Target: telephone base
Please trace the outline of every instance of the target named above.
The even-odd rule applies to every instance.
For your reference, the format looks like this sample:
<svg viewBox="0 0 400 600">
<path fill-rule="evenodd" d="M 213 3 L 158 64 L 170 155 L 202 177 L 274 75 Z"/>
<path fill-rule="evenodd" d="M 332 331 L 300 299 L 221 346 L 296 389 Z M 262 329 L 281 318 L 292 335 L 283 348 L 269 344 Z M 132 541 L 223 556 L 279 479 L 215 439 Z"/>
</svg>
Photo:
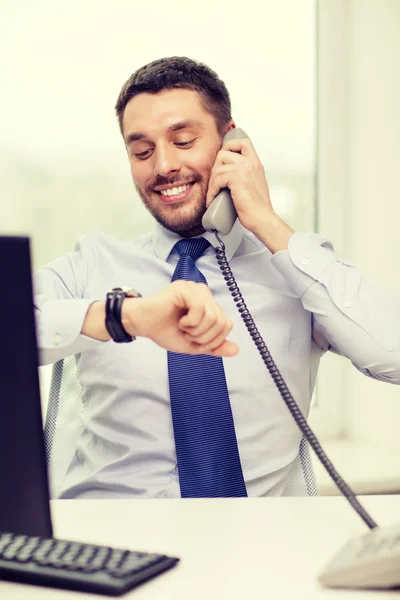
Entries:
<svg viewBox="0 0 400 600">
<path fill-rule="evenodd" d="M 368 533 L 353 539 L 346 543 L 342 548 L 326 566 L 317 578 L 323 587 L 366 589 L 387 589 L 400 587 L 400 525 L 394 525 L 389 527 L 375 528 Z"/>
</svg>

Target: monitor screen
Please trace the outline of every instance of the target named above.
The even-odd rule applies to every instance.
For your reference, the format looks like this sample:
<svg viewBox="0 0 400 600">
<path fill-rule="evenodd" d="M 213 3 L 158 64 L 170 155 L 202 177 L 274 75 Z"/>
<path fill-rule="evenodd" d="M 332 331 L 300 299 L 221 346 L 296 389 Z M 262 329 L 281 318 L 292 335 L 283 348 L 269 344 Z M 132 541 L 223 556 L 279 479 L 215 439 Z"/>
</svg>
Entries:
<svg viewBox="0 0 400 600">
<path fill-rule="evenodd" d="M 0 343 L 0 530 L 35 536 L 52 537 L 52 528 L 49 504 L 48 481 L 45 457 L 38 369 L 38 359 L 35 324 L 33 308 L 31 263 L 29 238 L 20 236 L 0 236 L 0 326 L 1 330 Z"/>
</svg>

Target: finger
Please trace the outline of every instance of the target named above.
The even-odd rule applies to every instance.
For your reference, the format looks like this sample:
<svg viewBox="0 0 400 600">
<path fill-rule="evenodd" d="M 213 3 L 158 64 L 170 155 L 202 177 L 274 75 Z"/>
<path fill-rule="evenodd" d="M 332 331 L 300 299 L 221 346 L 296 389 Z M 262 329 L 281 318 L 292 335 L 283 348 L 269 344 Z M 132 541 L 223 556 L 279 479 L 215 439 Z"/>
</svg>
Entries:
<svg viewBox="0 0 400 600">
<path fill-rule="evenodd" d="M 188 341 L 195 342 L 199 344 L 209 344 L 218 336 L 222 336 L 221 343 L 233 325 L 232 324 L 215 300 L 210 290 L 207 285 L 200 283 L 196 283 L 186 289 L 187 299 L 188 313 L 180 318 L 178 323 L 179 329 L 187 334 Z M 213 348 L 219 345 L 214 343 Z"/>
<path fill-rule="evenodd" d="M 173 300 L 178 307 L 187 311 L 179 320 L 178 323 L 180 329 L 182 325 L 193 327 L 197 326 L 202 322 L 207 302 L 203 299 L 208 296 L 212 298 L 211 292 L 206 284 L 190 281 L 177 280 L 171 284 L 170 287 L 174 296 Z"/>
<path fill-rule="evenodd" d="M 215 198 L 221 189 L 229 186 L 235 166 L 233 165 L 223 165 L 224 171 L 219 170 L 219 172 L 211 176 L 208 187 L 206 198 L 206 207 L 208 207 Z"/>
<path fill-rule="evenodd" d="M 185 334 L 186 339 L 192 342 L 195 342 L 202 345 L 207 345 L 212 350 L 216 348 L 221 344 L 232 329 L 232 322 L 225 318 L 221 318 L 215 325 L 210 328 L 205 332 L 199 335 L 193 335 L 190 331 Z"/>
<path fill-rule="evenodd" d="M 228 164 L 233 164 L 237 165 L 243 163 L 244 159 L 244 156 L 236 152 L 231 151 L 226 149 L 222 149 L 218 154 L 218 166 L 222 166 Z M 215 168 L 217 165 L 215 162 Z"/>
<path fill-rule="evenodd" d="M 231 151 L 224 147 L 218 152 L 213 166 L 212 171 L 218 170 L 218 168 L 227 164 L 237 164 L 241 162 L 244 158 L 241 154 L 237 152 Z"/>
<path fill-rule="evenodd" d="M 204 348 L 201 353 L 219 357 L 232 357 L 237 355 L 239 351 L 238 346 L 234 343 L 226 339 L 219 347 L 211 351 Z"/>
<path fill-rule="evenodd" d="M 202 352 L 207 353 L 211 353 L 215 350 L 219 348 L 226 341 L 226 337 L 229 333 L 231 328 L 229 328 L 225 331 L 211 340 L 210 342 L 199 344 L 202 348 Z"/>
<path fill-rule="evenodd" d="M 216 328 L 216 336 L 219 332 L 218 327 L 220 331 L 224 326 L 227 319 L 222 317 L 222 313 L 218 306 L 214 306 L 212 307 L 205 305 L 202 321 L 195 325 L 191 325 L 189 321 L 189 314 L 181 318 L 179 324 L 180 329 L 191 335 L 194 341 L 196 338 L 205 334 L 212 328 Z"/>
<path fill-rule="evenodd" d="M 180 329 L 186 329 L 191 328 L 191 333 L 202 333 L 216 323 L 220 313 L 220 309 L 207 285 L 203 283 L 191 282 L 191 285 L 186 287 L 184 291 L 187 313 L 180 318 L 179 323 Z"/>
<path fill-rule="evenodd" d="M 252 157 L 256 156 L 258 159 L 258 156 L 256 152 L 253 144 L 250 139 L 246 138 L 240 139 L 233 139 L 228 141 L 223 144 L 222 150 L 228 150 L 228 151 L 242 154 L 242 156 Z"/>
<path fill-rule="evenodd" d="M 234 343 L 228 340 L 224 340 L 217 348 L 210 350 L 208 346 L 200 345 L 193 342 L 190 343 L 183 339 L 184 340 L 179 340 L 179 343 L 174 345 L 174 347 L 169 349 L 174 352 L 195 355 L 208 355 L 222 357 L 229 357 L 238 355 L 239 350 L 238 346 Z"/>
<path fill-rule="evenodd" d="M 197 302 L 194 306 L 193 303 L 188 309 L 188 313 L 180 319 L 178 323 L 179 329 L 186 331 L 187 329 L 201 327 L 201 325 L 204 321 L 204 317 L 206 309 L 204 303 Z"/>
<path fill-rule="evenodd" d="M 226 339 L 227 335 L 229 334 L 232 329 L 232 324 L 233 323 L 229 322 L 221 333 L 213 338 L 208 344 L 209 349 L 212 351 L 218 348 L 223 344 Z"/>
</svg>

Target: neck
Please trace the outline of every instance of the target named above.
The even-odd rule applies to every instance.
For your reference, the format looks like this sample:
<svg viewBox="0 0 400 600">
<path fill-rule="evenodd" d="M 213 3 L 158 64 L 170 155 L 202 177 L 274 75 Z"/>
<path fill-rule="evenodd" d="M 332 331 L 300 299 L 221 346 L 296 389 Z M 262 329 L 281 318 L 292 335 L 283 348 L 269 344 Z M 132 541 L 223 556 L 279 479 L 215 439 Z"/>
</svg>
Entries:
<svg viewBox="0 0 400 600">
<path fill-rule="evenodd" d="M 205 230 L 200 224 L 199 226 L 183 231 L 176 231 L 173 233 L 178 233 L 181 237 L 185 238 L 189 238 L 201 235 L 205 232 Z"/>
</svg>

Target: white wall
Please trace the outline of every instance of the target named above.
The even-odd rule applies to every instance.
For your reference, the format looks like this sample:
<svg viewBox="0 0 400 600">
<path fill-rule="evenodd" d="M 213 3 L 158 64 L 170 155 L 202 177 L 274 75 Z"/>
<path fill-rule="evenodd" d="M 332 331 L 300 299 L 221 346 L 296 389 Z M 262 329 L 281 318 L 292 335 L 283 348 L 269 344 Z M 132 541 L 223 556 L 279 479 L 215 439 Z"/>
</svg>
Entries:
<svg viewBox="0 0 400 600">
<path fill-rule="evenodd" d="M 349 4 L 349 110 L 348 114 L 349 134 L 349 169 L 348 212 L 349 220 L 348 257 L 361 268 L 365 275 L 400 297 L 400 44 L 400 0 L 352 0 Z M 348 372 L 347 408 L 344 421 L 345 431 L 354 440 L 400 449 L 400 387 L 370 380 L 351 367 Z"/>
</svg>

